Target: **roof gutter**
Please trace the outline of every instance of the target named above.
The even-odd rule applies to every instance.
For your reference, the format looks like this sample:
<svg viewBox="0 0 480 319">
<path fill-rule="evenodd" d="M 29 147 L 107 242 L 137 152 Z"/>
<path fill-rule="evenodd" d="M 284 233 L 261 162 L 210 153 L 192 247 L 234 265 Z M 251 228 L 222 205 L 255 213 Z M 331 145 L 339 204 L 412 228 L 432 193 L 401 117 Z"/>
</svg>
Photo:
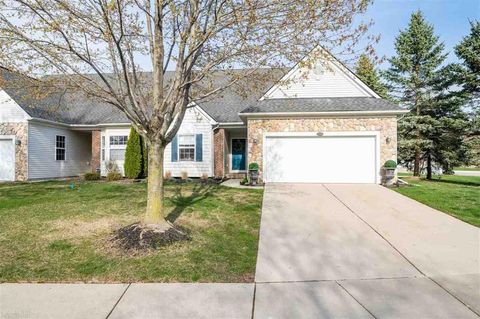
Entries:
<svg viewBox="0 0 480 319">
<path fill-rule="evenodd" d="M 28 121 L 38 122 L 52 125 L 65 127 L 73 129 L 92 129 L 104 127 L 110 127 L 127 126 L 131 126 L 131 123 L 110 123 L 88 124 L 71 124 L 65 123 L 49 120 L 38 118 L 32 118 Z"/>
<path fill-rule="evenodd" d="M 344 116 L 370 116 L 374 115 L 385 116 L 393 116 L 400 115 L 410 112 L 407 110 L 386 110 L 384 111 L 342 111 L 320 112 L 266 112 L 244 113 L 239 113 L 239 116 L 243 119 L 249 118 L 270 117 L 321 117 Z"/>
</svg>

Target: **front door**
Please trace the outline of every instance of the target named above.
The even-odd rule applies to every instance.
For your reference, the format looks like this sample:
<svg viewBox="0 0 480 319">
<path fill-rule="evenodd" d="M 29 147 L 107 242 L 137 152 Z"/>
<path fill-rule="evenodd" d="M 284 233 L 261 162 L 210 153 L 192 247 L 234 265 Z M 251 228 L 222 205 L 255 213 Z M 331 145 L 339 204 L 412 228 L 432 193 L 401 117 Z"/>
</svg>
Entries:
<svg viewBox="0 0 480 319">
<path fill-rule="evenodd" d="M 242 138 L 235 138 L 233 139 L 232 140 L 232 163 L 231 170 L 234 171 L 245 171 L 246 169 L 246 139 Z"/>
</svg>

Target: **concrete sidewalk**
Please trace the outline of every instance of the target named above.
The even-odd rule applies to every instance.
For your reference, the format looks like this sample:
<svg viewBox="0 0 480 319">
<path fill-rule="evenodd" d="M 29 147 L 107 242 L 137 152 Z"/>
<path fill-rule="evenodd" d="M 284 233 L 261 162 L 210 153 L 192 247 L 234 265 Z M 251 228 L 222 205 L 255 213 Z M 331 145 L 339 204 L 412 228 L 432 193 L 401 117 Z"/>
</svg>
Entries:
<svg viewBox="0 0 480 319">
<path fill-rule="evenodd" d="M 173 283 L 171 284 L 5 284 L 0 284 L 0 318 L 4 319 L 15 318 L 86 318 L 90 319 L 121 318 L 237 318 L 251 318 L 252 312 L 254 289 L 254 284 L 181 284 Z"/>
</svg>

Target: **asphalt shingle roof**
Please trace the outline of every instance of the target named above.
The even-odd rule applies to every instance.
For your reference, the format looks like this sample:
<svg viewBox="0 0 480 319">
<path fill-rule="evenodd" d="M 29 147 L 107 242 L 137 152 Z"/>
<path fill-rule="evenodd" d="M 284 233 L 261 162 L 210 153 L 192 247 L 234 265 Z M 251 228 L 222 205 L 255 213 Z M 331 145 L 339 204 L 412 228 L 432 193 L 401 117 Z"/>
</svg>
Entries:
<svg viewBox="0 0 480 319">
<path fill-rule="evenodd" d="M 267 99 L 259 101 L 245 109 L 240 113 L 272 113 L 295 112 L 330 112 L 353 111 L 392 111 L 403 110 L 397 105 L 387 100 L 370 97 L 338 97 L 334 98 L 294 98 L 272 99 Z"/>
<path fill-rule="evenodd" d="M 261 101 L 257 101 L 269 88 L 285 74 L 285 70 L 275 69 L 263 69 L 258 71 L 262 76 L 254 78 L 261 79 L 254 81 L 248 78 L 243 84 L 239 83 L 217 94 L 196 102 L 199 106 L 217 122 L 224 123 L 241 122 L 240 113 L 289 112 L 318 112 L 341 111 L 368 111 L 401 110 L 396 104 L 382 99 L 357 97 L 351 98 L 312 98 L 268 99 Z M 12 83 L 21 82 L 20 78 L 4 69 L 0 68 L 0 77 L 5 85 L 0 84 L 5 91 L 32 117 L 69 124 L 129 123 L 128 118 L 119 110 L 115 107 L 87 96 L 81 92 L 68 92 L 50 93 L 43 96 L 34 98 L 27 85 L 7 85 Z M 220 85 L 230 79 L 226 72 L 217 71 L 209 85 Z M 234 70 L 234 72 L 243 72 L 243 70 Z M 173 74 L 167 72 L 167 78 Z M 146 77 L 150 76 L 146 72 Z"/>
</svg>

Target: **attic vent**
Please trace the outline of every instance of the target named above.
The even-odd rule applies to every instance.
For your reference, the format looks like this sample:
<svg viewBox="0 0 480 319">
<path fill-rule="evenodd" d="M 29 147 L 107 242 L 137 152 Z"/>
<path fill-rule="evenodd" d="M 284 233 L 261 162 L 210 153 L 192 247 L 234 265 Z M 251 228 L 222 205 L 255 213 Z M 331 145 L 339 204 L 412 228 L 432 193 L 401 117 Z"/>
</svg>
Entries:
<svg viewBox="0 0 480 319">
<path fill-rule="evenodd" d="M 314 75 L 318 78 L 323 75 L 325 74 L 325 67 L 320 63 L 319 63 L 314 67 L 313 71 Z"/>
</svg>

